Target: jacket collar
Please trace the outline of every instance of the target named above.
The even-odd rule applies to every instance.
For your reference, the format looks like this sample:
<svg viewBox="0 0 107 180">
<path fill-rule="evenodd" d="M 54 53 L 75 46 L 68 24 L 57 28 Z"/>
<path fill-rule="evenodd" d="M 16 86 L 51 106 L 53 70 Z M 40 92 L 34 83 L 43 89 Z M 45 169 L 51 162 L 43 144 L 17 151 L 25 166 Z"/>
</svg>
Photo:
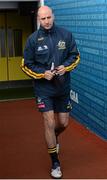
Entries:
<svg viewBox="0 0 107 180">
<path fill-rule="evenodd" d="M 44 34 L 50 34 L 55 32 L 55 24 L 53 24 L 52 28 L 47 30 L 48 29 L 46 29 L 41 26 L 40 26 L 39 30 Z"/>
</svg>

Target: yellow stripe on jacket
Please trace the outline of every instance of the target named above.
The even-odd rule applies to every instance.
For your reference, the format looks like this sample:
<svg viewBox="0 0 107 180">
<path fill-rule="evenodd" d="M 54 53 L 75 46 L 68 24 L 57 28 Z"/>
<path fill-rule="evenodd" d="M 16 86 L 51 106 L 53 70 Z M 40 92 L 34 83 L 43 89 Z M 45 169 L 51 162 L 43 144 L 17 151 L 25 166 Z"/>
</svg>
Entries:
<svg viewBox="0 0 107 180">
<path fill-rule="evenodd" d="M 24 60 L 25 59 L 22 59 L 21 68 L 27 75 L 35 79 L 39 79 L 44 78 L 44 74 L 42 73 L 38 74 L 40 73 L 36 73 L 34 72 L 26 66 L 25 67 Z"/>
<path fill-rule="evenodd" d="M 71 71 L 72 70 L 79 64 L 80 60 L 80 55 L 78 55 L 76 61 L 69 66 L 65 67 L 66 71 Z"/>
</svg>

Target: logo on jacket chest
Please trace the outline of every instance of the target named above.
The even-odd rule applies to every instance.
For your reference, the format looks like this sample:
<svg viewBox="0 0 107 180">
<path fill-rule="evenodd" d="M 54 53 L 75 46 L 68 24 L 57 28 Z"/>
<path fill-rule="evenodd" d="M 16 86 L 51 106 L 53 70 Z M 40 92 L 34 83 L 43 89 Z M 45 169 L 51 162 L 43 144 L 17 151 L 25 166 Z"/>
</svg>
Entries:
<svg viewBox="0 0 107 180">
<path fill-rule="evenodd" d="M 37 51 L 41 51 L 49 49 L 48 48 L 48 46 L 46 45 L 42 45 L 44 46 L 38 46 Z"/>
<path fill-rule="evenodd" d="M 57 45 L 58 47 L 58 49 L 66 49 L 66 45 L 65 41 L 60 40 Z"/>
</svg>

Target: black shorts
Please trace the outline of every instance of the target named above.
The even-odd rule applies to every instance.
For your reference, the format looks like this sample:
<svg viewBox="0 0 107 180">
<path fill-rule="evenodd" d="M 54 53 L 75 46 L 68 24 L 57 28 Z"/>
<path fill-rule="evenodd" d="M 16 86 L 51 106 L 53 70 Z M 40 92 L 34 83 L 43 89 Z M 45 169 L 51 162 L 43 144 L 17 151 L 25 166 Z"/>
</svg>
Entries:
<svg viewBox="0 0 107 180">
<path fill-rule="evenodd" d="M 55 96 L 45 96 L 37 97 L 36 100 L 37 106 L 40 112 L 46 112 L 52 110 L 55 112 L 68 112 L 70 111 L 72 107 L 71 105 L 70 94 L 63 94 L 65 95 Z"/>
</svg>

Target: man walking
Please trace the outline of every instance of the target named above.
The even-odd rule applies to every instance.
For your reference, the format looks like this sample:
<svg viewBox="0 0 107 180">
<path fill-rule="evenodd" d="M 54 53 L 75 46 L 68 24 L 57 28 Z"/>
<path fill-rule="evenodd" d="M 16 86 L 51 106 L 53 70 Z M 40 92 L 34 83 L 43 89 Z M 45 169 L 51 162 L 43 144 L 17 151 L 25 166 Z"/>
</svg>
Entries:
<svg viewBox="0 0 107 180">
<path fill-rule="evenodd" d="M 78 52 L 75 40 L 71 32 L 54 24 L 54 15 L 51 8 L 47 6 L 41 6 L 38 11 L 38 20 L 40 23 L 40 28 L 28 37 L 25 48 L 24 53 L 24 58 L 21 66 L 23 71 L 27 74 L 34 79 L 34 88 L 36 101 L 38 109 L 42 113 L 44 126 L 45 135 L 48 151 L 50 155 L 52 163 L 51 172 L 51 176 L 54 178 L 62 178 L 62 173 L 60 161 L 58 155 L 58 149 L 59 145 L 58 142 L 58 138 L 59 134 L 65 130 L 68 125 L 69 119 L 69 111 L 71 110 L 70 97 L 70 73 L 78 64 L 80 60 L 79 52 Z M 57 115 L 56 117 L 55 112 Z M 57 122 L 56 120 L 57 117 Z"/>
</svg>

